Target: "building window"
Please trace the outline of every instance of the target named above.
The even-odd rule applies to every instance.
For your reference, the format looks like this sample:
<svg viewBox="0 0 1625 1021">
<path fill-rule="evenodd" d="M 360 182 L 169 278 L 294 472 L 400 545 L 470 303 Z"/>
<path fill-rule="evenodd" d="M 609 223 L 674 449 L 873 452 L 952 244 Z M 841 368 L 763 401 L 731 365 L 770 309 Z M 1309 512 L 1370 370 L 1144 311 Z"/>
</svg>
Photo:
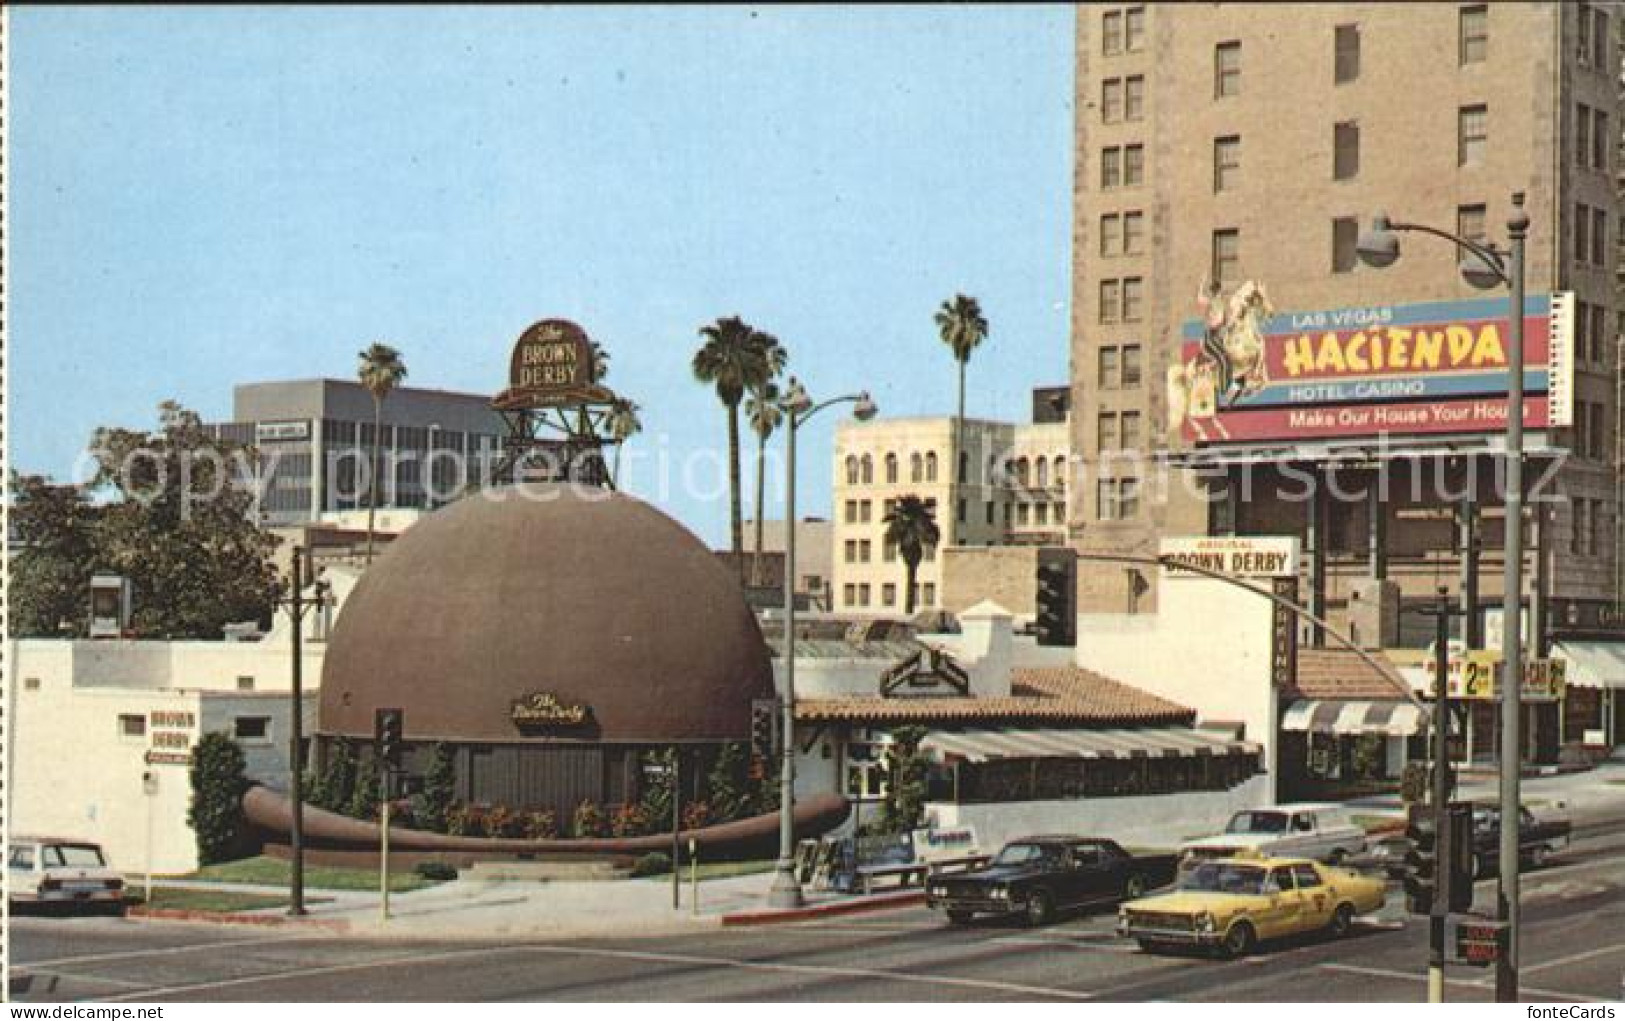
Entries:
<svg viewBox="0 0 1625 1021">
<path fill-rule="evenodd" d="M 1125 49 L 1129 52 L 1136 52 L 1144 48 L 1145 28 L 1145 6 L 1135 6 L 1127 9 L 1125 13 Z"/>
<path fill-rule="evenodd" d="M 270 741 L 270 716 L 241 716 L 234 719 L 233 734 L 238 741 L 265 743 Z"/>
<path fill-rule="evenodd" d="M 1138 480 L 1130 478 L 1118 480 L 1119 498 L 1119 506 L 1122 519 L 1130 519 L 1138 516 L 1139 503 Z"/>
<path fill-rule="evenodd" d="M 1064 488 L 1067 475 L 1066 459 L 1064 455 L 1056 455 L 1053 460 L 1053 477 L 1058 488 Z"/>
<path fill-rule="evenodd" d="M 1120 147 L 1107 147 L 1102 150 L 1101 157 L 1101 189 L 1109 189 L 1119 187 L 1122 182 L 1122 151 Z"/>
<path fill-rule="evenodd" d="M 896 543 L 886 539 L 883 544 L 883 560 L 887 563 L 895 563 L 898 558 L 898 547 Z"/>
<path fill-rule="evenodd" d="M 958 456 L 957 477 L 959 483 L 964 484 L 969 481 L 969 453 L 961 449 Z"/>
<path fill-rule="evenodd" d="M 895 453 L 889 453 L 885 455 L 884 463 L 885 481 L 889 484 L 896 484 L 898 481 L 898 459 Z"/>
<path fill-rule="evenodd" d="M 1572 518 L 1570 552 L 1575 555 L 1581 555 L 1585 552 L 1584 548 L 1585 538 L 1590 532 L 1590 501 L 1583 498 L 1571 498 L 1571 512 Z"/>
<path fill-rule="evenodd" d="M 1117 519 L 1116 487 L 1113 479 L 1100 479 L 1097 483 L 1097 500 L 1096 517 L 1102 521 L 1111 521 Z"/>
<path fill-rule="evenodd" d="M 1040 527 L 1047 527 L 1049 523 L 1049 505 L 1046 503 L 1038 503 L 1033 506 L 1034 516 L 1034 525 Z"/>
<path fill-rule="evenodd" d="M 1143 75 L 1128 76 L 1124 81 L 1124 95 L 1123 116 L 1126 121 L 1138 121 L 1143 119 L 1144 115 L 1145 91 L 1145 79 Z"/>
<path fill-rule="evenodd" d="M 1459 14 L 1459 64 L 1464 65 L 1484 62 L 1487 58 L 1488 35 L 1487 14 L 1487 5 L 1480 4 L 1461 7 Z"/>
<path fill-rule="evenodd" d="M 886 499 L 883 503 L 883 518 L 890 517 L 895 509 L 897 501 L 894 499 Z"/>
<path fill-rule="evenodd" d="M 1608 226 L 1608 219 L 1606 210 L 1600 207 L 1594 207 L 1591 212 L 1592 216 L 1591 245 L 1591 261 L 1595 266 L 1602 267 L 1606 265 L 1606 241 Z"/>
<path fill-rule="evenodd" d="M 995 503 L 988 500 L 985 504 L 985 524 L 991 526 L 995 524 Z"/>
<path fill-rule="evenodd" d="M 1345 121 L 1334 124 L 1334 161 L 1333 174 L 1334 180 L 1350 180 L 1358 175 L 1360 155 L 1359 147 L 1360 139 L 1358 121 Z"/>
<path fill-rule="evenodd" d="M 957 502 L 956 513 L 956 521 L 964 524 L 967 520 L 967 501 L 963 498 L 959 498 Z"/>
<path fill-rule="evenodd" d="M 1600 365 L 1606 365 L 1608 360 L 1607 347 L 1607 308 L 1595 304 L 1592 308 L 1592 331 L 1591 360 Z"/>
<path fill-rule="evenodd" d="M 934 452 L 928 452 L 925 456 L 925 482 L 936 482 L 938 479 L 938 455 Z"/>
<path fill-rule="evenodd" d="M 119 736 L 126 738 L 141 738 L 146 735 L 147 721 L 145 715 L 133 714 L 120 714 L 117 719 Z"/>
<path fill-rule="evenodd" d="M 1114 347 L 1102 347 L 1098 353 L 1098 362 L 1097 385 L 1100 389 L 1105 390 L 1117 389 L 1122 385 L 1121 380 L 1119 350 Z"/>
<path fill-rule="evenodd" d="M 1609 14 L 1598 5 L 1591 8 L 1593 22 L 1591 30 L 1591 65 L 1599 70 L 1606 71 L 1610 68 L 1609 53 L 1610 38 L 1609 33 Z"/>
<path fill-rule="evenodd" d="M 873 461 L 870 455 L 864 454 L 860 460 L 861 478 L 861 482 L 866 485 L 873 483 Z"/>
<path fill-rule="evenodd" d="M 1463 167 L 1478 166 L 1482 164 L 1487 142 L 1487 106 L 1480 104 L 1458 108 L 1458 165 Z"/>
<path fill-rule="evenodd" d="M 923 547 L 923 560 L 929 562 L 936 560 L 936 546 L 932 544 Z"/>
<path fill-rule="evenodd" d="M 1116 414 L 1112 412 L 1100 412 L 1098 416 L 1097 431 L 1097 453 L 1103 453 L 1117 449 L 1119 445 L 1118 430 L 1118 419 Z"/>
<path fill-rule="evenodd" d="M 872 500 L 862 500 L 859 505 L 859 518 L 860 522 L 866 524 L 871 522 L 872 504 Z"/>
<path fill-rule="evenodd" d="M 1607 171 L 1609 164 L 1609 153 L 1611 146 L 1607 113 L 1601 109 L 1593 110 L 1594 124 L 1592 135 L 1592 166 L 1597 170 Z"/>
<path fill-rule="evenodd" d="M 1143 282 L 1141 278 L 1133 277 L 1122 280 L 1122 322 L 1128 323 L 1139 322 L 1143 314 Z"/>
<path fill-rule="evenodd" d="M 858 588 L 859 606 L 866 608 L 871 605 L 871 587 L 869 583 L 859 583 Z"/>
<path fill-rule="evenodd" d="M 1102 19 L 1102 48 L 1105 55 L 1117 55 L 1123 52 L 1123 11 L 1106 11 Z"/>
<path fill-rule="evenodd" d="M 851 583 L 846 583 L 843 587 L 843 602 L 845 606 L 851 607 L 856 605 L 855 593 L 856 589 L 855 585 Z"/>
<path fill-rule="evenodd" d="M 1591 248 L 1590 240 L 1591 212 L 1590 207 L 1583 203 L 1576 203 L 1574 238 L 1574 257 L 1577 262 L 1583 263 L 1588 261 Z"/>
<path fill-rule="evenodd" d="M 1126 388 L 1138 387 L 1141 383 L 1142 373 L 1142 350 L 1139 344 L 1123 345 L 1122 352 L 1122 385 Z"/>
<path fill-rule="evenodd" d="M 892 607 L 896 605 L 897 587 L 895 583 L 883 583 L 881 591 L 882 605 L 886 607 Z"/>
<path fill-rule="evenodd" d="M 1604 503 L 1601 499 L 1593 502 L 1592 520 L 1588 543 L 1588 552 L 1592 555 L 1600 555 L 1604 547 L 1606 530 L 1606 523 L 1604 519 Z"/>
<path fill-rule="evenodd" d="M 243 675 L 236 678 L 236 688 L 240 691 L 251 691 L 255 690 L 255 678 L 252 676 Z"/>
<path fill-rule="evenodd" d="M 910 481 L 913 483 L 919 483 L 923 481 L 923 457 L 917 452 L 910 454 Z"/>
<path fill-rule="evenodd" d="M 857 521 L 857 501 L 853 500 L 849 500 L 845 502 L 844 515 L 845 523 L 854 525 Z"/>
<path fill-rule="evenodd" d="M 1575 134 L 1575 161 L 1578 166 L 1585 167 L 1590 165 L 1591 157 L 1591 135 L 1592 121 L 1591 108 L 1583 103 L 1578 103 L 1576 109 Z"/>
<path fill-rule="evenodd" d="M 1240 94 L 1241 55 L 1241 44 L 1238 40 L 1219 44 L 1215 48 L 1215 75 L 1214 94 L 1216 98 L 1232 97 Z"/>
<path fill-rule="evenodd" d="M 1142 184 L 1144 179 L 1144 153 L 1143 144 L 1126 145 L 1123 150 L 1123 185 L 1128 186 L 1134 186 Z"/>
<path fill-rule="evenodd" d="M 1590 340 L 1591 305 L 1584 301 L 1576 301 L 1576 325 L 1574 343 L 1574 355 L 1576 363 L 1583 363 L 1589 360 Z"/>
<path fill-rule="evenodd" d="M 1232 190 L 1239 184 L 1241 139 L 1238 135 L 1215 138 L 1213 146 L 1213 188 L 1216 193 Z"/>
<path fill-rule="evenodd" d="M 931 607 L 936 605 L 936 584 L 931 582 L 925 582 L 922 587 L 922 603 L 924 606 Z"/>
<path fill-rule="evenodd" d="M 1357 241 L 1359 229 L 1358 219 L 1354 217 L 1337 217 L 1332 222 L 1333 231 L 1332 242 L 1332 273 L 1337 274 L 1354 272 L 1357 261 Z"/>
<path fill-rule="evenodd" d="M 871 540 L 867 539 L 859 540 L 859 561 L 866 564 L 871 562 L 872 547 Z"/>
<path fill-rule="evenodd" d="M 1590 411 L 1591 417 L 1589 457 L 1594 460 L 1601 461 L 1606 460 L 1606 445 L 1607 435 L 1605 417 L 1607 408 L 1602 402 L 1591 404 Z"/>
<path fill-rule="evenodd" d="M 859 481 L 859 463 L 857 457 L 853 455 L 849 455 L 845 460 L 846 478 L 847 485 L 857 485 Z"/>
<path fill-rule="evenodd" d="M 1486 230 L 1486 206 L 1482 204 L 1459 205 L 1457 210 L 1456 231 L 1457 235 L 1467 240 L 1482 243 L 1487 239 Z"/>
<path fill-rule="evenodd" d="M 1334 32 L 1334 84 L 1341 84 L 1357 80 L 1360 73 L 1360 37 L 1358 25 L 1354 24 L 1336 25 Z"/>
<path fill-rule="evenodd" d="M 1134 450 L 1139 448 L 1141 441 L 1141 413 L 1137 411 L 1124 411 L 1121 417 L 1121 445 L 1123 449 Z"/>
<path fill-rule="evenodd" d="M 1131 211 L 1123 214 L 1122 223 L 1122 251 L 1128 255 L 1138 255 L 1143 253 L 1143 237 L 1144 233 L 1143 222 L 1144 217 L 1141 211 Z"/>
<path fill-rule="evenodd" d="M 1119 214 L 1107 214 L 1100 217 L 1099 246 L 1099 254 L 1103 257 L 1110 257 L 1119 253 L 1122 246 L 1122 222 Z"/>
<path fill-rule="evenodd" d="M 1119 321 L 1122 288 L 1118 280 L 1101 280 L 1099 286 L 1098 321 L 1103 324 L 1115 323 Z"/>
<path fill-rule="evenodd" d="M 1212 231 L 1210 275 L 1213 281 L 1220 285 L 1239 281 L 1239 230 L 1231 228 Z"/>
<path fill-rule="evenodd" d="M 1118 77 L 1102 80 L 1101 115 L 1104 123 L 1115 123 L 1123 118 L 1123 80 Z"/>
</svg>

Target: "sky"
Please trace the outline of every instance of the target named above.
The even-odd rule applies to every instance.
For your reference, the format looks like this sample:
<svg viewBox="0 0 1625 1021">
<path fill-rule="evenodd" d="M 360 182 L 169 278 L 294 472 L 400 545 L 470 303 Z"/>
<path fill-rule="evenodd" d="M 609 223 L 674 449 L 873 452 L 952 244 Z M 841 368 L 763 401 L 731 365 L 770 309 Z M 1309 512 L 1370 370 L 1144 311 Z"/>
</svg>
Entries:
<svg viewBox="0 0 1625 1021">
<path fill-rule="evenodd" d="M 95 426 L 153 427 L 159 402 L 174 398 L 211 421 L 229 418 L 234 383 L 355 374 L 358 350 L 377 340 L 402 350 L 411 385 L 491 394 L 502 388 L 512 342 L 539 318 L 571 318 L 611 352 L 610 386 L 641 405 L 645 434 L 629 444 L 626 489 L 649 498 L 714 544 L 727 540 L 726 490 L 658 480 L 654 453 L 716 461 L 725 445 L 723 408 L 689 370 L 701 325 L 734 314 L 777 336 L 815 399 L 868 388 L 885 416 L 952 413 L 957 372 L 931 316 L 956 291 L 977 296 L 992 328 L 970 365 L 969 414 L 1022 420 L 1034 385 L 1066 383 L 1070 259 L 1072 11 L 1070 7 L 773 8 L 13 8 L 9 10 L 10 451 L 13 468 L 69 479 Z M 799 511 L 828 515 L 835 408 L 800 431 Z"/>
</svg>

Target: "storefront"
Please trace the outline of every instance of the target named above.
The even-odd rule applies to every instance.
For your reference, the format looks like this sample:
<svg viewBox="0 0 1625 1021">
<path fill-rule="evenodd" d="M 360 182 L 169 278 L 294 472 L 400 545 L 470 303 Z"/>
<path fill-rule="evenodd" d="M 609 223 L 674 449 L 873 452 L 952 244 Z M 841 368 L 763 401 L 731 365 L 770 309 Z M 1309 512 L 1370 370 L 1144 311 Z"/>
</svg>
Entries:
<svg viewBox="0 0 1625 1021">
<path fill-rule="evenodd" d="M 1295 684 L 1282 697 L 1283 714 L 1279 725 L 1284 798 L 1305 799 L 1344 797 L 1372 791 L 1392 790 L 1401 778 L 1407 761 L 1418 753 L 1428 720 L 1427 708 L 1411 698 L 1397 674 L 1382 675 L 1361 657 L 1343 650 L 1305 649 L 1299 651 Z"/>
<path fill-rule="evenodd" d="M 1567 662 L 1566 690 L 1561 719 L 1562 743 L 1566 746 L 1578 744 L 1586 756 L 1605 756 L 1625 742 L 1625 642 L 1588 639 L 1565 639 L 1554 644 L 1553 655 Z"/>
</svg>

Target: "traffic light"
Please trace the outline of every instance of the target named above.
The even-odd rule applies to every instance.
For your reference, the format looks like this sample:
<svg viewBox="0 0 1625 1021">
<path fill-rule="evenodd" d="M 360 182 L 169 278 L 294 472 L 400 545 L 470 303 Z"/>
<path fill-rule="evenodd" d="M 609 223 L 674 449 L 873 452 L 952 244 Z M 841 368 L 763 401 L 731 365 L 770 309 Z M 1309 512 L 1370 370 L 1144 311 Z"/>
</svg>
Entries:
<svg viewBox="0 0 1625 1021">
<path fill-rule="evenodd" d="M 378 756 L 389 770 L 399 770 L 402 765 L 404 746 L 404 710 L 396 708 L 380 708 L 375 711 L 375 743 Z"/>
<path fill-rule="evenodd" d="M 1404 885 L 1407 910 L 1414 914 L 1428 914 L 1432 912 L 1436 891 L 1437 877 L 1436 866 L 1437 836 L 1430 813 L 1432 809 L 1421 806 L 1413 806 L 1407 825 L 1406 834 L 1409 844 L 1405 859 Z"/>
<path fill-rule="evenodd" d="M 1071 646 L 1076 644 L 1075 628 L 1076 562 L 1071 550 L 1064 550 L 1058 556 L 1041 553 L 1036 571 L 1036 600 L 1035 627 L 1037 643 L 1042 646 Z"/>
<path fill-rule="evenodd" d="M 750 739 L 750 752 L 752 759 L 765 759 L 771 757 L 774 747 L 774 716 L 775 704 L 770 700 L 755 700 L 752 704 Z"/>
<path fill-rule="evenodd" d="M 1449 911 L 1459 913 L 1470 910 L 1474 901 L 1473 842 L 1473 806 L 1471 802 L 1450 803 L 1448 816 L 1449 836 Z"/>
</svg>

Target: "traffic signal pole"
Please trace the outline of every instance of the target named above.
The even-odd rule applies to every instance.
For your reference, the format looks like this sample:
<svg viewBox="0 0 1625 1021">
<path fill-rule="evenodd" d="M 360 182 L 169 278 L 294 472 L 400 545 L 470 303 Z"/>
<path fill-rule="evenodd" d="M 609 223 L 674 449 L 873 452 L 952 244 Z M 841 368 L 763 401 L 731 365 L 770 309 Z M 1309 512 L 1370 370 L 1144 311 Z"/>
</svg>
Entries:
<svg viewBox="0 0 1625 1021">
<path fill-rule="evenodd" d="M 1435 618 L 1434 691 L 1432 719 L 1433 768 L 1431 778 L 1431 813 L 1433 817 L 1433 888 L 1429 914 L 1428 1003 L 1444 1003 L 1444 975 L 1447 935 L 1447 918 L 1451 903 L 1452 856 L 1450 844 L 1449 803 L 1451 784 L 1449 757 L 1449 720 L 1450 712 L 1448 692 L 1449 648 L 1449 619 L 1454 611 L 1446 588 L 1440 587 L 1435 607 L 1420 611 Z"/>
</svg>

